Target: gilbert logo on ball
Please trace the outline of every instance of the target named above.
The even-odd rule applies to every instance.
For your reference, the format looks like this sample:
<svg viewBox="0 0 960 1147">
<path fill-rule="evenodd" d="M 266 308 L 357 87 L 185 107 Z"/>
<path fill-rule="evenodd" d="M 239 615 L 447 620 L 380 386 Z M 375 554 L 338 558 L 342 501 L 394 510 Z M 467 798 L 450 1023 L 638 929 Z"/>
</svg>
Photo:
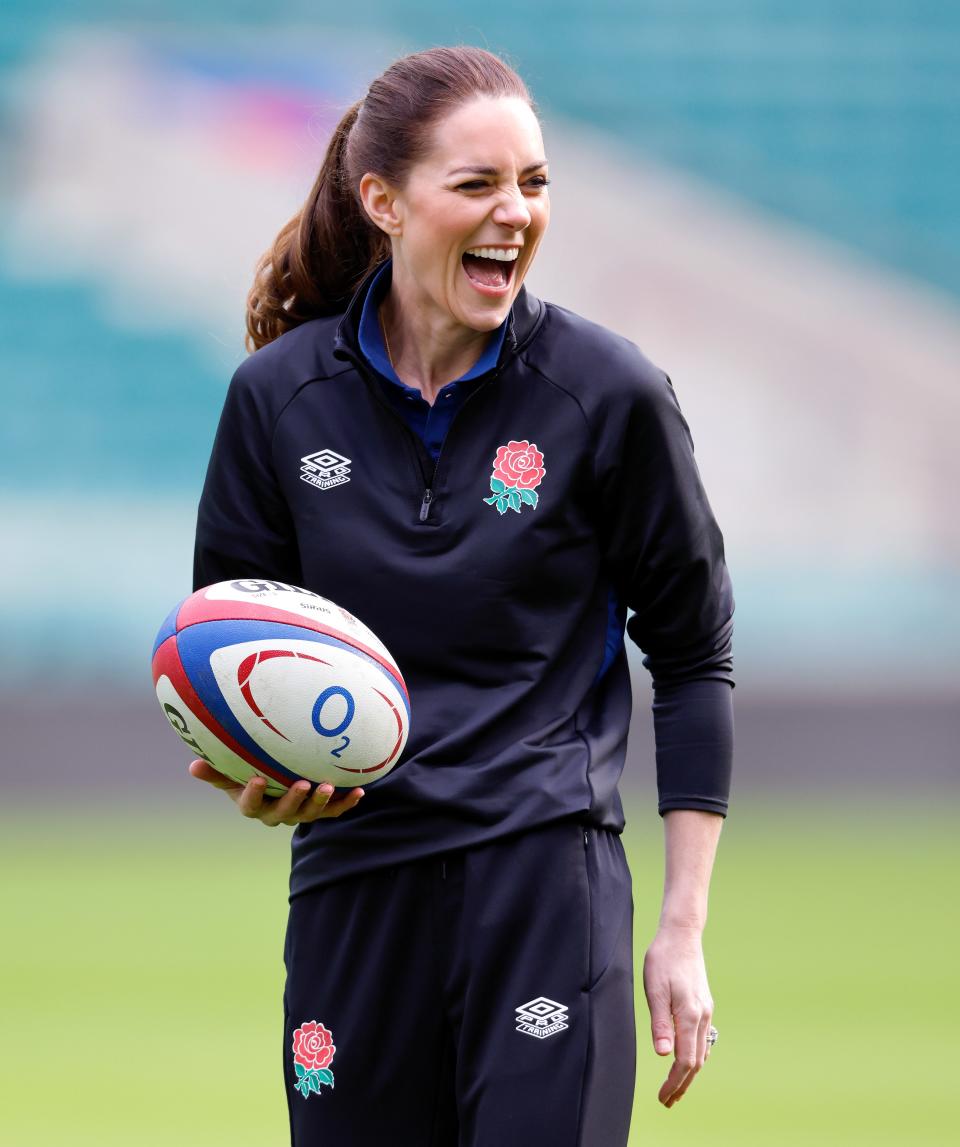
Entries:
<svg viewBox="0 0 960 1147">
<path fill-rule="evenodd" d="M 172 611 L 161 628 L 154 645 L 153 677 L 158 699 L 171 726 L 195 755 L 207 760 L 218 771 L 243 784 L 256 774 L 268 779 L 267 793 L 277 796 L 299 779 L 349 788 L 381 779 L 397 763 L 409 735 L 410 709 L 406 686 L 392 656 L 379 639 L 351 613 L 310 591 L 276 581 L 244 579 L 211 585 L 189 596 Z"/>
</svg>

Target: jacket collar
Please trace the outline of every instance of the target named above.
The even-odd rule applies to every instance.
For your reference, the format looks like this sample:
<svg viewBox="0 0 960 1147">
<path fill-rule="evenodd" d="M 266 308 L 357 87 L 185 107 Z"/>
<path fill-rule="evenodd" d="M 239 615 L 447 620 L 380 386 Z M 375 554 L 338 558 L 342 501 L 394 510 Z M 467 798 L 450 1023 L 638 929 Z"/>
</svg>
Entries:
<svg viewBox="0 0 960 1147">
<path fill-rule="evenodd" d="M 501 369 L 526 346 L 540 326 L 545 315 L 545 307 L 542 301 L 530 293 L 523 285 L 509 312 L 506 332 L 496 369 Z M 359 340 L 359 327 L 365 299 L 372 283 L 383 264 L 379 264 L 365 276 L 352 297 L 336 329 L 333 352 L 334 356 L 340 359 L 356 362 L 363 360 Z"/>
</svg>

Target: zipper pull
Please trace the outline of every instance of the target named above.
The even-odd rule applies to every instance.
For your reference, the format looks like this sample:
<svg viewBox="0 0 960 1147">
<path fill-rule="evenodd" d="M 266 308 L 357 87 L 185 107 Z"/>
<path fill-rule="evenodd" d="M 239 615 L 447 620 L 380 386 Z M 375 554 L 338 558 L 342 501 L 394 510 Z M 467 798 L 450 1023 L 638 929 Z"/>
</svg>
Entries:
<svg viewBox="0 0 960 1147">
<path fill-rule="evenodd" d="M 424 493 L 419 515 L 419 519 L 422 523 L 427 520 L 429 513 L 429 509 L 430 505 L 433 500 L 433 493 L 431 489 L 427 488 Z"/>
</svg>

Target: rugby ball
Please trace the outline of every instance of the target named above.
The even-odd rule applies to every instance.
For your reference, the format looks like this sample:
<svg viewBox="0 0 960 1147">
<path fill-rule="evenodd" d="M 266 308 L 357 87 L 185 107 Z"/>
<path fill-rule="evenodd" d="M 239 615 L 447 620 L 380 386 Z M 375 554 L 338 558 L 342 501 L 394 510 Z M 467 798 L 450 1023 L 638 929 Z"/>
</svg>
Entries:
<svg viewBox="0 0 960 1147">
<path fill-rule="evenodd" d="M 346 610 L 308 590 L 271 580 L 242 579 L 217 583 L 196 592 L 177 605 L 160 628 L 153 650 L 153 678 L 159 703 L 172 728 L 195 755 L 208 761 L 216 770 L 243 784 L 255 774 L 267 779 L 267 793 L 276 797 L 300 779 L 342 787 L 365 786 L 385 776 L 400 759 L 409 731 L 410 709 L 406 686 L 393 657 L 371 630 Z"/>
</svg>

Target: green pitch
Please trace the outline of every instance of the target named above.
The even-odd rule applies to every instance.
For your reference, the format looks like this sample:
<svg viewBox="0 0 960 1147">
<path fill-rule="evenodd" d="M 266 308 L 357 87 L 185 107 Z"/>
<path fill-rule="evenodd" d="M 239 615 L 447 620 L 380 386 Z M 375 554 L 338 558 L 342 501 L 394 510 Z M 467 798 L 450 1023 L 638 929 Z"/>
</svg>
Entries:
<svg viewBox="0 0 960 1147">
<path fill-rule="evenodd" d="M 78 810 L 0 821 L 0 858 L 4 871 L 0 1072 L 2 1142 L 25 1147 L 285 1147 L 286 1115 L 280 1080 L 280 1004 L 288 833 L 235 819 L 232 810 L 200 793 L 190 810 Z M 931 1147 L 956 1142 L 955 1091 L 959 1049 L 956 810 L 855 804 L 823 814 L 786 799 L 762 808 L 739 804 L 723 829 L 705 945 L 720 1041 L 706 1069 L 677 1108 L 666 1112 L 655 1100 L 667 1066 L 651 1050 L 641 992 L 638 1087 L 632 1144 L 695 1147 L 813 1145 Z M 655 925 L 661 874 L 660 822 L 649 809 L 634 809 L 627 838 L 635 880 L 638 962 Z"/>
</svg>

